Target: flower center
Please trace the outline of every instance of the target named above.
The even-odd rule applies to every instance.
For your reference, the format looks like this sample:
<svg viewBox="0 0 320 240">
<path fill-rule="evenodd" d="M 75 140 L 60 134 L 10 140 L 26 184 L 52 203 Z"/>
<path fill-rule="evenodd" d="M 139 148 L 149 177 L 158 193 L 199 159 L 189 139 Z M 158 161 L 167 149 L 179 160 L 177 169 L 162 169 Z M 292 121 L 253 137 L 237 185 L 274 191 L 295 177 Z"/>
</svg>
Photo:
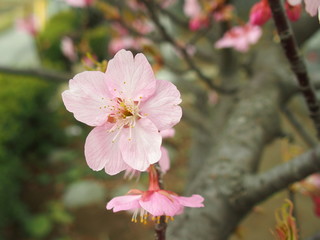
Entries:
<svg viewBox="0 0 320 240">
<path fill-rule="evenodd" d="M 113 142 L 115 141 L 120 132 L 123 128 L 129 128 L 130 133 L 129 136 L 130 136 L 128 140 L 131 141 L 131 129 L 135 127 L 136 123 L 136 121 L 143 117 L 141 115 L 139 112 L 139 107 L 140 101 L 134 101 L 131 99 L 124 99 L 118 98 L 114 100 L 113 99 L 113 104 L 110 106 L 108 106 L 112 113 L 108 115 L 108 117 L 107 121 L 111 123 L 114 123 L 114 126 L 108 131 L 111 132 L 117 131 L 117 132 L 113 140 Z"/>
</svg>

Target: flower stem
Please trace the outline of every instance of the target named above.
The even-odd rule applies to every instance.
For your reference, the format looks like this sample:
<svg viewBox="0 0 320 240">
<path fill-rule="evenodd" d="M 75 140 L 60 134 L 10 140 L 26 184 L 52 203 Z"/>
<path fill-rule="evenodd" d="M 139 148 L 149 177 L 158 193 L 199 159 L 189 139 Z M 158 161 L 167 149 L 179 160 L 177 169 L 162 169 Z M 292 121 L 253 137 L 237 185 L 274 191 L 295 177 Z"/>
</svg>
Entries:
<svg viewBox="0 0 320 240">
<path fill-rule="evenodd" d="M 149 185 L 150 183 L 149 189 L 150 191 L 150 187 L 153 188 L 164 189 L 163 184 L 162 174 L 160 168 L 159 164 L 154 164 L 149 167 Z M 157 222 L 156 220 L 155 227 L 155 240 L 165 240 L 166 238 L 166 231 L 167 225 L 166 216 L 161 216 Z"/>
</svg>

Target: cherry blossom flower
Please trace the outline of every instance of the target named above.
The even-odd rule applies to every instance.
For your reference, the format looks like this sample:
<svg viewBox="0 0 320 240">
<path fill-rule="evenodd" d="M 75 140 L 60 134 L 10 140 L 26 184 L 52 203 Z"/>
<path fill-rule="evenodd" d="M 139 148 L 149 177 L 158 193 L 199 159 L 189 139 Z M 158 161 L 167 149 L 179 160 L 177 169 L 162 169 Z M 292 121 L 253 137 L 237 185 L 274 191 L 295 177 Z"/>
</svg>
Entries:
<svg viewBox="0 0 320 240">
<path fill-rule="evenodd" d="M 64 56 L 70 60 L 71 62 L 75 62 L 77 60 L 77 56 L 74 44 L 71 38 L 69 37 L 63 37 L 63 39 L 61 41 L 61 50 Z"/>
<path fill-rule="evenodd" d="M 265 24 L 271 17 L 271 10 L 270 8 L 267 0 L 262 0 L 259 2 L 255 3 L 251 9 L 250 14 L 250 24 L 255 25 L 261 26 Z"/>
<path fill-rule="evenodd" d="M 16 23 L 16 27 L 17 29 L 25 32 L 33 36 L 36 36 L 39 31 L 40 27 L 35 16 L 32 15 L 25 18 L 19 19 L 17 19 Z"/>
<path fill-rule="evenodd" d="M 73 7 L 77 7 L 82 8 L 92 5 L 95 0 L 65 0 L 65 2 L 69 5 Z"/>
<path fill-rule="evenodd" d="M 196 208 L 203 207 L 203 197 L 195 194 L 190 197 L 185 197 L 179 196 L 173 192 L 160 189 L 157 176 L 154 167 L 149 167 L 149 188 L 147 191 L 143 191 L 136 189 L 131 190 L 124 196 L 116 197 L 109 201 L 106 207 L 109 210 L 113 209 L 113 212 L 116 212 L 126 210 L 132 210 L 134 211 L 132 219 L 133 222 L 137 222 L 137 217 L 139 213 L 140 217 L 140 222 L 146 223 L 148 217 L 150 216 L 154 219 L 160 220 L 160 216 L 165 216 L 169 219 L 176 215 L 182 214 L 185 207 L 191 207 Z"/>
<path fill-rule="evenodd" d="M 255 43 L 258 41 L 262 34 L 261 28 L 259 26 L 249 25 L 251 24 L 247 24 L 243 26 L 237 26 L 232 28 L 224 34 L 224 36 L 219 40 L 215 43 L 215 47 L 218 48 L 223 48 L 232 47 L 241 52 L 245 52 L 248 51 L 250 45 Z"/>
<path fill-rule="evenodd" d="M 106 173 L 113 175 L 130 167 L 139 171 L 144 171 L 152 164 L 159 161 L 161 154 L 161 147 L 162 138 L 159 132 L 172 127 L 179 122 L 182 115 L 181 107 L 177 105 L 181 102 L 179 91 L 173 84 L 167 81 L 156 79 L 149 63 L 144 55 L 140 53 L 134 57 L 130 51 L 120 50 L 109 62 L 105 73 L 97 71 L 86 71 L 79 74 L 69 81 L 69 89 L 62 93 L 63 101 L 68 111 L 72 112 L 77 120 L 95 128 L 88 135 L 85 145 L 85 155 L 88 166 L 96 171 L 105 169 Z"/>
</svg>

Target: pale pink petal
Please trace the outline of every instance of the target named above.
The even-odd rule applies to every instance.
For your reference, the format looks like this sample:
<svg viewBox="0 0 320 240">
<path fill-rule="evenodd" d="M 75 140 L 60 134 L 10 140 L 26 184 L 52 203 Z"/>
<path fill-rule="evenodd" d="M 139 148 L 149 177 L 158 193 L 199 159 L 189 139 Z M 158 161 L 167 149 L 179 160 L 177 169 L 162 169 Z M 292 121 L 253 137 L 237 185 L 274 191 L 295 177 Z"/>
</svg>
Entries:
<svg viewBox="0 0 320 240">
<path fill-rule="evenodd" d="M 311 16 L 314 16 L 318 13 L 318 9 L 320 5 L 320 0 L 305 0 L 306 10 Z"/>
<path fill-rule="evenodd" d="M 181 208 L 183 208 L 180 203 L 176 200 L 172 199 L 170 199 L 166 196 L 157 192 L 152 193 L 148 198 L 149 199 L 139 200 L 141 207 L 154 216 L 163 216 L 161 215 L 172 216 L 177 215 L 177 213 L 181 211 Z"/>
<path fill-rule="evenodd" d="M 168 129 L 162 130 L 161 129 L 160 133 L 163 138 L 167 138 L 172 137 L 175 135 L 175 129 L 171 128 Z"/>
<path fill-rule="evenodd" d="M 180 204 L 187 207 L 204 207 L 203 203 L 204 199 L 202 196 L 198 195 L 192 195 L 191 197 L 187 197 L 177 196 L 172 195 L 172 197 L 178 201 L 179 201 Z"/>
<path fill-rule="evenodd" d="M 145 118 L 141 118 L 143 119 L 138 120 L 135 126 L 131 128 L 123 128 L 121 136 L 119 142 L 120 150 L 122 154 L 124 161 L 131 167 L 136 170 L 144 171 L 152 164 L 158 161 L 161 156 L 161 152 L 160 148 L 162 140 L 161 136 L 156 127 L 151 121 Z"/>
<path fill-rule="evenodd" d="M 116 212 L 126 210 L 131 210 L 135 209 L 140 208 L 139 200 L 141 197 L 141 195 L 125 195 L 127 196 L 122 196 L 113 198 L 113 199 L 108 202 L 106 207 L 109 211 L 110 210 L 113 208 L 113 212 Z"/>
<path fill-rule="evenodd" d="M 110 112 L 107 105 L 110 103 L 110 95 L 105 82 L 105 74 L 101 72 L 95 71 L 87 71 L 76 75 L 74 78 L 69 81 L 69 90 L 64 91 L 62 94 L 62 98 L 65 105 L 68 111 L 72 112 L 77 120 L 87 124 L 91 126 L 98 126 L 103 124 L 107 119 L 107 117 Z"/>
<path fill-rule="evenodd" d="M 108 84 L 109 89 L 115 97 L 131 99 L 136 101 L 145 100 L 154 93 L 155 89 L 156 81 L 152 68 L 148 61 L 144 55 L 140 53 L 133 57 L 133 54 L 129 51 L 124 50 L 122 49 L 109 61 L 108 66 L 106 73 Z"/>
<path fill-rule="evenodd" d="M 298 5 L 302 3 L 302 0 L 287 0 L 288 3 L 292 6 Z"/>
<path fill-rule="evenodd" d="M 249 43 L 252 44 L 256 43 L 258 41 L 262 34 L 262 31 L 260 26 L 257 26 L 247 25 L 247 32 L 246 30 L 247 36 L 246 34 Z"/>
<path fill-rule="evenodd" d="M 177 105 L 181 102 L 180 93 L 177 89 L 175 85 L 168 81 L 161 80 L 157 80 L 156 91 L 153 96 L 150 97 L 147 102 L 142 102 L 140 106 L 141 112 L 157 126 L 158 130 L 162 130 L 167 129 L 172 127 L 180 121 L 182 114 L 181 107 Z"/>
<path fill-rule="evenodd" d="M 161 147 L 161 157 L 159 161 L 159 163 L 162 173 L 166 173 L 170 168 L 170 160 L 168 152 L 166 148 L 165 147 Z"/>
<path fill-rule="evenodd" d="M 94 128 L 89 134 L 86 140 L 85 145 L 85 155 L 88 166 L 94 170 L 98 171 L 104 168 L 107 173 L 111 175 L 117 174 L 121 171 L 125 170 L 128 166 L 124 162 L 119 149 L 118 143 L 118 138 L 114 139 L 117 133 L 118 132 L 109 132 L 109 130 L 112 126 L 112 124 L 106 124 L 102 126 Z"/>
<path fill-rule="evenodd" d="M 77 56 L 74 44 L 71 38 L 69 37 L 63 37 L 63 39 L 61 41 L 61 47 L 60 45 L 63 55 L 66 57 L 71 61 L 73 62 L 77 60 Z"/>
<path fill-rule="evenodd" d="M 183 10 L 184 10 L 184 14 L 189 17 L 192 18 L 196 17 L 201 14 L 201 8 L 199 3 L 198 0 L 185 0 Z"/>
</svg>

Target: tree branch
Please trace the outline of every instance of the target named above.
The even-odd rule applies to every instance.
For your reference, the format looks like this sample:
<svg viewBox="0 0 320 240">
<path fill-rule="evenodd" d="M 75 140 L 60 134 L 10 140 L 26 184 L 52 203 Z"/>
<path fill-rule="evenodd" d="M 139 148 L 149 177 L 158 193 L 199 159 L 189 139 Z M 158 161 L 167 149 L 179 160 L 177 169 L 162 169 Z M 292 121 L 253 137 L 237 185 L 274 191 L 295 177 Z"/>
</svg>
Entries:
<svg viewBox="0 0 320 240">
<path fill-rule="evenodd" d="M 257 203 L 263 200 L 274 193 L 279 191 L 285 188 L 294 182 L 299 181 L 311 174 L 315 172 L 320 170 L 320 148 L 318 145 L 317 147 L 295 158 L 288 162 L 276 166 L 270 170 L 259 174 L 245 177 L 244 184 L 244 189 L 246 189 L 247 194 L 240 202 L 244 201 L 247 206 L 253 203 Z"/>
<path fill-rule="evenodd" d="M 280 0 L 269 0 L 269 4 L 272 12 L 274 21 L 279 35 L 282 46 L 286 56 L 289 61 L 291 68 L 295 75 L 298 81 L 300 88 L 301 92 L 302 92 L 308 107 L 310 115 L 313 121 L 317 131 L 317 136 L 320 140 L 320 106 L 317 100 L 316 94 L 313 86 L 308 75 L 305 64 L 300 54 L 299 49 L 292 30 L 287 18 Z"/>
<path fill-rule="evenodd" d="M 295 116 L 288 108 L 284 107 L 283 106 L 282 111 L 288 120 L 305 142 L 309 147 L 315 147 L 317 144 L 317 142 L 309 135 L 305 129 L 300 123 Z"/>
<path fill-rule="evenodd" d="M 66 73 L 58 73 L 54 71 L 50 71 L 41 69 L 17 69 L 8 67 L 0 66 L 0 73 L 6 73 L 20 75 L 27 76 L 38 77 L 51 81 L 61 82 L 65 82 L 69 80 L 71 77 L 72 76 Z"/>
</svg>

